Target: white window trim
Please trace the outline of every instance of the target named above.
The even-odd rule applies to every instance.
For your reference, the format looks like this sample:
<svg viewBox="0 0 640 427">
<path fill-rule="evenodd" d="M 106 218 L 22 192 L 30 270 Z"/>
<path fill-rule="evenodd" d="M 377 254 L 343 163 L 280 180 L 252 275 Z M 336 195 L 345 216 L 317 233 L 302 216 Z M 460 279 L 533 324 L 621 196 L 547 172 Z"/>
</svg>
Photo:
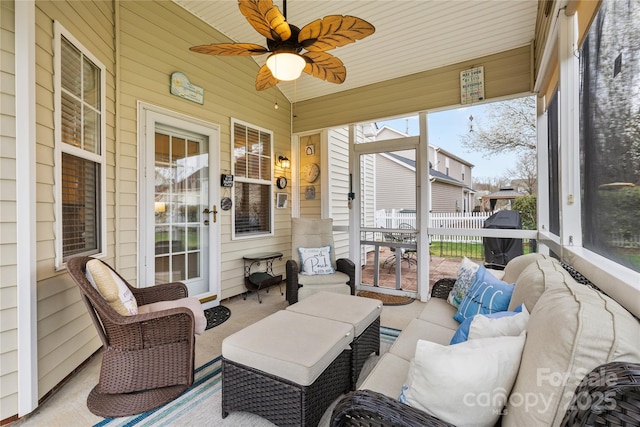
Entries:
<svg viewBox="0 0 640 427">
<path fill-rule="evenodd" d="M 230 146 L 230 161 L 232 173 L 234 176 L 234 186 L 231 192 L 232 204 L 231 227 L 231 236 L 232 240 L 243 240 L 270 237 L 275 235 L 274 200 L 275 196 L 273 183 L 274 179 L 274 150 L 275 140 L 273 131 L 235 118 L 231 118 L 231 128 L 230 133 L 231 137 Z M 270 149 L 270 178 L 267 183 L 267 180 L 247 178 L 239 178 L 235 172 L 234 142 L 235 136 L 235 125 L 238 124 L 270 135 L 271 140 Z M 239 182 L 253 184 L 268 185 L 270 197 L 270 228 L 269 232 L 263 232 L 243 234 L 236 234 L 235 213 L 236 213 L 235 192 L 235 185 Z"/>
<path fill-rule="evenodd" d="M 55 224 L 55 266 L 56 270 L 66 269 L 66 264 L 63 260 L 62 233 L 62 189 L 61 185 L 62 179 L 62 168 L 61 161 L 63 152 L 98 163 L 100 167 L 100 212 L 97 219 L 100 228 L 98 253 L 91 255 L 95 257 L 104 257 L 106 253 L 106 241 L 107 237 L 106 222 L 106 96 L 106 66 L 99 60 L 65 28 L 58 21 L 54 21 L 54 112 L 55 144 L 54 148 L 55 160 L 54 172 L 55 210 L 56 219 Z M 100 69 L 100 150 L 99 155 L 65 143 L 62 140 L 60 110 L 61 112 L 61 39 L 62 35 L 78 49 Z"/>
</svg>

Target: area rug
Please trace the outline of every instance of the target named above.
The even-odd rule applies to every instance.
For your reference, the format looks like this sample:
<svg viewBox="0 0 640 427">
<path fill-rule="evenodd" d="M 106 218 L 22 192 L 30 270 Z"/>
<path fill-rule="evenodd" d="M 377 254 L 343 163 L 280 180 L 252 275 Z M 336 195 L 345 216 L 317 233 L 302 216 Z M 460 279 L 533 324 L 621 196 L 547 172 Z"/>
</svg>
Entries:
<svg viewBox="0 0 640 427">
<path fill-rule="evenodd" d="M 415 299 L 411 297 L 392 295 L 374 292 L 366 291 L 360 291 L 358 295 L 363 297 L 381 300 L 383 303 L 383 305 L 389 306 L 393 306 L 404 305 L 412 303 Z"/>
<path fill-rule="evenodd" d="M 204 310 L 204 314 L 207 320 L 207 324 L 205 330 L 210 329 L 223 323 L 230 318 L 231 314 L 230 309 L 224 306 L 221 305 Z"/>
<path fill-rule="evenodd" d="M 172 402 L 154 410 L 131 417 L 113 418 L 108 418 L 94 425 L 94 427 L 111 426 L 191 426 L 216 425 L 266 427 L 274 426 L 271 422 L 257 415 L 244 412 L 232 412 L 224 421 L 221 417 L 221 356 L 218 356 L 195 370 L 194 385 Z M 393 343 L 401 331 L 393 328 L 381 327 L 381 354 L 385 353 Z M 379 356 L 372 355 L 366 363 L 361 374 L 361 381 L 373 367 Z M 327 410 L 319 425 L 323 426 L 328 425 L 331 411 Z"/>
</svg>

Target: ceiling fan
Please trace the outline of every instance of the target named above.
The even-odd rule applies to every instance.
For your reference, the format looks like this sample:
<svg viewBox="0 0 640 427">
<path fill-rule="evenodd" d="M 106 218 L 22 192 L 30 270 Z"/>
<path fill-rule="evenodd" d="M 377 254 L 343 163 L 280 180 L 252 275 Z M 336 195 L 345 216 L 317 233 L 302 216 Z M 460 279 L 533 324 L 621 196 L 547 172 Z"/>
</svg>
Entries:
<svg viewBox="0 0 640 427">
<path fill-rule="evenodd" d="M 329 15 L 311 22 L 300 29 L 286 21 L 286 0 L 283 2 L 284 16 L 277 6 L 273 5 L 272 0 L 238 0 L 239 9 L 253 28 L 266 38 L 267 48 L 253 43 L 222 43 L 196 46 L 190 47 L 191 51 L 207 54 L 226 56 L 250 56 L 271 53 L 266 62 L 259 70 L 256 80 L 256 90 L 265 90 L 283 81 L 298 79 L 302 71 L 315 77 L 337 84 L 343 83 L 346 78 L 346 68 L 341 60 L 325 51 L 360 40 L 374 33 L 375 27 L 363 19 L 353 16 Z"/>
</svg>

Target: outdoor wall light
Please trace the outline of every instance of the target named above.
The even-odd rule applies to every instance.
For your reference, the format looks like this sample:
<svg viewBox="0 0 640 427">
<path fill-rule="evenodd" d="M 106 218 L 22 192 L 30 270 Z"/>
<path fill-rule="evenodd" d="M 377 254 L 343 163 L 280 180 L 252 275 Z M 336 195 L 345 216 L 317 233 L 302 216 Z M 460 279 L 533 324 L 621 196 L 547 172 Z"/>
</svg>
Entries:
<svg viewBox="0 0 640 427">
<path fill-rule="evenodd" d="M 290 160 L 285 156 L 280 155 L 279 154 L 278 159 L 276 164 L 281 167 L 281 168 L 286 169 L 290 168 Z"/>
</svg>

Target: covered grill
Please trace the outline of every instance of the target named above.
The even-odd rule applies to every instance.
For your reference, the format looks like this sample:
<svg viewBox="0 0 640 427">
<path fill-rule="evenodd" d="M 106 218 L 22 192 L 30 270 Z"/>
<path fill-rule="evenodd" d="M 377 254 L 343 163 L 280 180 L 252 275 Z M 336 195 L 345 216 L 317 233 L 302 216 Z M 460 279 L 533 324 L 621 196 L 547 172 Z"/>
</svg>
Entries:
<svg viewBox="0 0 640 427">
<path fill-rule="evenodd" d="M 507 262 L 516 257 L 523 254 L 523 246 L 522 239 L 484 237 L 483 240 L 485 259 L 485 266 L 489 268 L 500 269 L 504 269 Z M 500 229 L 522 229 L 522 222 L 518 211 L 504 210 L 495 213 L 485 220 L 483 228 Z"/>
</svg>

